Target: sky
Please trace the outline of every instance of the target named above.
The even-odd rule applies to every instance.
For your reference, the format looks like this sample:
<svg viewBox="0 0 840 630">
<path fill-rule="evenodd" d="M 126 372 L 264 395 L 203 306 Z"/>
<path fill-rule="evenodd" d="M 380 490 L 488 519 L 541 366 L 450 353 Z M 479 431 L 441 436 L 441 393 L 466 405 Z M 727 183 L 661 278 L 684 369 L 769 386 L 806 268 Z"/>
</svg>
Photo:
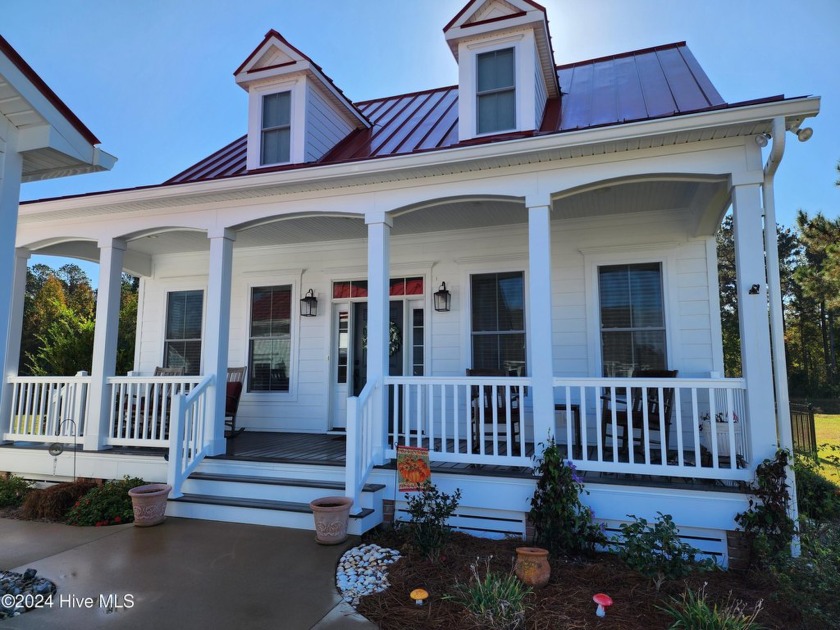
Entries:
<svg viewBox="0 0 840 630">
<path fill-rule="evenodd" d="M 467 0 L 142 0 L 4 0 L 0 32 L 101 141 L 101 148 L 119 159 L 112 171 L 22 185 L 21 198 L 27 200 L 161 183 L 247 132 L 247 94 L 234 83 L 233 72 L 272 28 L 278 31 L 293 45 L 312 58 L 351 100 L 358 101 L 457 84 L 457 66 L 441 31 Z M 806 144 L 787 134 L 786 151 L 776 178 L 777 219 L 784 226 L 793 226 L 797 209 L 840 217 L 840 187 L 835 186 L 840 149 L 840 0 L 544 0 L 557 64 L 562 64 L 679 41 L 686 42 L 724 99 L 730 103 L 776 95 L 822 97 L 821 115 L 806 122 L 815 132 Z M 56 258 L 34 256 L 32 261 L 56 265 Z M 96 282 L 96 265 L 81 265 Z"/>
</svg>

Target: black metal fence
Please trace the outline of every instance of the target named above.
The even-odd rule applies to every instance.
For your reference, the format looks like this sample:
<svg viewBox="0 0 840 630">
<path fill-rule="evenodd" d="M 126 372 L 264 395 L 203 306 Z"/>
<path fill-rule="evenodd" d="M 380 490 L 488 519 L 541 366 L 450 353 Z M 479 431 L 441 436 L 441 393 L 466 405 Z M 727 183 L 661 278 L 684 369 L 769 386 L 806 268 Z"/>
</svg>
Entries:
<svg viewBox="0 0 840 630">
<path fill-rule="evenodd" d="M 798 453 L 805 453 L 817 458 L 817 443 L 815 429 L 815 423 L 813 407 L 811 404 L 790 403 L 790 411 L 794 450 Z"/>
</svg>

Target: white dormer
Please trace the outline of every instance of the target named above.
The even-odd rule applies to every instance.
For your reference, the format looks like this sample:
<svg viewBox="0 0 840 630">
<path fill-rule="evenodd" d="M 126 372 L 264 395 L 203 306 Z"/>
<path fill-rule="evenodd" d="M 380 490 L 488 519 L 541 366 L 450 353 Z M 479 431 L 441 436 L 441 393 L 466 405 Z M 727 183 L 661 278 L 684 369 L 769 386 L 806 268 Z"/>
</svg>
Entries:
<svg viewBox="0 0 840 630">
<path fill-rule="evenodd" d="M 260 44 L 234 73 L 235 80 L 249 95 L 247 158 L 247 170 L 315 161 L 319 159 L 355 129 L 367 128 L 371 125 L 366 119 L 314 62 L 290 44 L 276 31 L 270 30 Z"/>
<path fill-rule="evenodd" d="M 544 7 L 528 0 L 471 0 L 444 29 L 445 37 L 459 65 L 459 141 L 508 132 L 539 130 L 548 98 L 559 98 L 560 94 Z"/>
</svg>

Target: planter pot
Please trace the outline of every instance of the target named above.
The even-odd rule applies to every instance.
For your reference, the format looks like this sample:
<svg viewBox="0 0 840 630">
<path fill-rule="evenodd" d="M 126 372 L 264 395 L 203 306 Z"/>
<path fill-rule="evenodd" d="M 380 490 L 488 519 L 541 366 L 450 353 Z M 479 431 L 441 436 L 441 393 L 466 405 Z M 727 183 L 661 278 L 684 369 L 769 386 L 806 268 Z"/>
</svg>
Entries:
<svg viewBox="0 0 840 630">
<path fill-rule="evenodd" d="M 534 588 L 540 588 L 544 586 L 548 583 L 550 576 L 550 566 L 548 560 L 548 550 L 534 547 L 518 547 L 516 550 L 517 556 L 515 564 L 514 571 L 518 578 L 525 584 Z"/>
<path fill-rule="evenodd" d="M 316 536 L 316 541 L 321 544 L 329 545 L 338 544 L 344 542 L 348 536 L 347 532 L 349 519 L 349 514 L 353 504 L 353 500 L 347 497 L 331 496 L 313 500 L 310 504 L 314 517 Z"/>
<path fill-rule="evenodd" d="M 167 484 L 147 484 L 130 489 L 128 493 L 132 500 L 134 516 L 134 526 L 145 527 L 157 525 L 164 521 L 168 496 L 171 490 L 171 486 Z"/>
</svg>

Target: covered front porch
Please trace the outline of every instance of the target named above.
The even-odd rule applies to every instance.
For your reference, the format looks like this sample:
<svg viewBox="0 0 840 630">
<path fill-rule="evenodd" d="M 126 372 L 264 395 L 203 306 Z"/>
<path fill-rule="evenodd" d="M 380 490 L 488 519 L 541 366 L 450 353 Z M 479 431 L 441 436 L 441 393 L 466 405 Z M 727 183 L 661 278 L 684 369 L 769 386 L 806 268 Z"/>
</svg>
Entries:
<svg viewBox="0 0 840 630">
<path fill-rule="evenodd" d="M 306 426 L 313 434 L 344 433 L 342 452 L 347 495 L 356 497 L 374 470 L 394 459 L 397 445 L 425 446 L 434 465 L 460 470 L 526 470 L 549 438 L 559 442 L 581 473 L 665 480 L 707 480 L 715 485 L 751 481 L 756 464 L 774 450 L 773 401 L 761 393 L 772 387 L 768 334 L 751 334 L 741 349 L 744 378 L 723 379 L 712 233 L 730 198 L 734 200 L 739 277 L 765 277 L 757 184 L 731 186 L 721 175 L 652 173 L 662 165 L 654 158 L 635 177 L 619 176 L 616 164 L 554 184 L 561 192 L 549 194 L 533 186 L 527 173 L 469 183 L 434 191 L 401 190 L 390 212 L 366 210 L 377 196 L 319 200 L 320 213 L 294 205 L 251 206 L 226 228 L 208 227 L 204 238 L 198 214 L 183 229 L 154 225 L 155 217 L 98 241 L 101 277 L 92 373 L 66 377 L 7 377 L 1 417 L 4 440 L 19 443 L 80 442 L 86 451 L 162 449 L 168 453 L 167 476 L 176 493 L 205 457 L 221 456 L 270 427 L 277 445 Z M 162 330 L 171 294 L 193 293 L 202 309 L 200 373 L 192 376 L 114 376 L 119 276 L 126 267 L 144 274 L 135 367 L 146 374 L 166 361 L 170 341 Z M 238 422 L 247 432 L 232 440 L 225 437 L 225 376 L 228 366 L 248 365 L 251 377 L 258 373 L 254 355 L 256 293 L 281 296 L 295 307 L 277 319 L 290 351 L 282 358 L 283 377 L 250 383 Z M 629 277 L 653 277 L 656 322 L 645 329 L 604 328 L 608 274 L 617 270 Z M 766 313 L 765 302 L 753 296 L 751 281 L 738 283 L 743 330 Z M 92 253 L 98 248 L 90 240 L 74 248 L 41 231 L 31 238 L 46 251 Z M 393 367 L 393 304 L 398 303 L 404 356 L 400 370 Z M 319 299 L 318 317 L 299 316 L 296 303 L 311 286 Z M 452 292 L 452 308 L 433 310 L 432 294 L 443 280 Z M 638 366 L 672 369 L 671 377 L 639 377 Z M 487 290 L 516 290 L 508 305 L 487 298 Z M 486 367 L 492 361 L 505 376 L 463 375 Z M 18 288 L 24 287 L 26 253 L 20 252 L 17 271 Z M 200 269 L 201 276 L 185 275 L 186 266 Z M 602 352 L 608 333 L 613 356 Z M 712 166 L 701 162 L 692 168 L 708 172 Z M 508 355 L 485 351 L 494 344 Z M 511 197 L 514 187 L 528 192 Z"/>
</svg>

